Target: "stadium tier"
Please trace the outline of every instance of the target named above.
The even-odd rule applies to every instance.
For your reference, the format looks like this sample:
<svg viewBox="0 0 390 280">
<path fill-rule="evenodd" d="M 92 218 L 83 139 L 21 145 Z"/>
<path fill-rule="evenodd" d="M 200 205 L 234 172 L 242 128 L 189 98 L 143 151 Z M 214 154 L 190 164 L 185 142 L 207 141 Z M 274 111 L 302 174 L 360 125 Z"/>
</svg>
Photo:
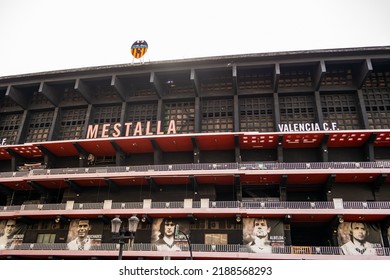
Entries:
<svg viewBox="0 0 390 280">
<path fill-rule="evenodd" d="M 0 77 L 0 259 L 115 259 L 119 256 L 126 259 L 390 259 L 390 53 L 390 46 L 376 47 L 264 53 L 125 64 L 64 70 Z M 112 232 L 117 222 L 119 232 Z"/>
</svg>

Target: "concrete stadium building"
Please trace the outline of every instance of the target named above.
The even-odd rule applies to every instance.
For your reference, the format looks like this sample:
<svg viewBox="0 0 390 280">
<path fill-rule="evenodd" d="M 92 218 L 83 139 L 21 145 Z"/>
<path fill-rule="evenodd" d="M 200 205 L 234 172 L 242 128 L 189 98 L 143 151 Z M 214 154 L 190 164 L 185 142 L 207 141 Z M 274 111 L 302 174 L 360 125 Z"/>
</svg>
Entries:
<svg viewBox="0 0 390 280">
<path fill-rule="evenodd" d="M 0 255 L 1 259 L 116 259 L 120 248 L 125 259 L 390 259 L 389 237 L 390 233 L 390 54 L 390 46 L 379 47 L 264 53 L 103 66 L 0 77 Z M 118 244 L 118 238 L 111 231 L 111 221 L 116 217 L 121 218 L 125 229 L 131 216 L 139 217 L 138 228 Z M 173 243 L 167 243 L 162 247 L 164 227 L 173 226 Z M 83 241 L 77 241 L 81 221 L 89 221 Z M 74 239 L 78 245 L 74 248 L 69 245 Z"/>
</svg>

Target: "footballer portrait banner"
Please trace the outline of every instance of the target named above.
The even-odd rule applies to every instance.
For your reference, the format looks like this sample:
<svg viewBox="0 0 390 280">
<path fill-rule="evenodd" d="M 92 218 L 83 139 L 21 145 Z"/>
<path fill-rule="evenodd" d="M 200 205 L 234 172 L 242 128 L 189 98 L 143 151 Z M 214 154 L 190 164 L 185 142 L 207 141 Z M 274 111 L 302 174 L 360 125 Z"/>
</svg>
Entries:
<svg viewBox="0 0 390 280">
<path fill-rule="evenodd" d="M 99 246 L 101 243 L 103 228 L 103 222 L 90 219 L 75 219 L 71 221 L 68 234 L 67 243 L 67 248 L 70 250 L 90 250 L 94 246 Z"/>
<path fill-rule="evenodd" d="M 160 218 L 153 220 L 151 238 L 151 243 L 155 246 L 155 250 L 160 251 L 181 251 L 183 247 L 188 246 L 186 236 L 190 238 L 189 221 L 185 219 Z"/>
<path fill-rule="evenodd" d="M 243 218 L 243 243 L 247 246 L 249 251 L 255 253 L 272 253 L 272 248 L 276 246 L 284 246 L 284 227 L 283 220 L 279 219 L 257 218 Z"/>
<path fill-rule="evenodd" d="M 388 226 L 387 230 L 387 234 L 389 245 L 390 243 L 390 226 Z"/>
<path fill-rule="evenodd" d="M 369 223 L 358 221 L 345 221 L 339 224 L 338 229 L 338 243 L 341 249 L 341 253 L 345 255 L 379 255 L 383 253 L 383 243 L 381 234 L 381 230 L 379 225 L 374 223 Z"/>
<path fill-rule="evenodd" d="M 0 250 L 5 249 L 12 249 L 17 245 L 23 243 L 24 235 L 27 229 L 27 225 L 24 223 L 18 222 L 17 220 L 13 219 L 7 219 L 9 220 L 4 220 L 0 221 Z"/>
</svg>

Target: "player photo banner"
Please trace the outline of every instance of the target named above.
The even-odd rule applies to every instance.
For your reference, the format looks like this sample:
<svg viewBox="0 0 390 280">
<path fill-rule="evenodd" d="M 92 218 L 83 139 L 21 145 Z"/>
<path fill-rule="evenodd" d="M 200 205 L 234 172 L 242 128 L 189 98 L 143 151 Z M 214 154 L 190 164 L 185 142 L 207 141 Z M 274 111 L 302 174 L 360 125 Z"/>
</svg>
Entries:
<svg viewBox="0 0 390 280">
<path fill-rule="evenodd" d="M 9 220 L 4 220 L 0 221 L 0 250 L 9 249 L 14 249 L 15 246 L 23 243 L 24 235 L 27 229 L 27 225 L 24 223 L 17 222 L 16 220 L 12 219 L 7 219 Z"/>
<path fill-rule="evenodd" d="M 100 246 L 102 237 L 103 227 L 103 222 L 86 219 L 76 219 L 71 221 L 68 234 L 67 243 L 67 248 L 70 250 L 90 250 L 94 246 Z"/>
<path fill-rule="evenodd" d="M 387 230 L 387 234 L 389 245 L 390 243 L 390 226 L 388 226 Z"/>
<path fill-rule="evenodd" d="M 151 238 L 151 242 L 154 246 L 154 249 L 158 251 L 181 251 L 184 247 L 188 246 L 186 235 L 190 238 L 189 221 L 184 219 L 160 218 L 153 220 Z"/>
<path fill-rule="evenodd" d="M 248 247 L 249 252 L 258 253 L 272 253 L 272 248 L 276 246 L 284 246 L 284 239 L 285 241 L 284 232 L 283 221 L 280 219 L 249 218 L 248 218 L 243 218 L 243 240 L 244 244 Z"/>
<path fill-rule="evenodd" d="M 383 244 L 380 227 L 376 224 L 357 221 L 350 222 L 344 222 L 338 225 L 338 243 L 340 247 L 342 254 L 347 255 L 379 255 L 383 254 Z"/>
</svg>

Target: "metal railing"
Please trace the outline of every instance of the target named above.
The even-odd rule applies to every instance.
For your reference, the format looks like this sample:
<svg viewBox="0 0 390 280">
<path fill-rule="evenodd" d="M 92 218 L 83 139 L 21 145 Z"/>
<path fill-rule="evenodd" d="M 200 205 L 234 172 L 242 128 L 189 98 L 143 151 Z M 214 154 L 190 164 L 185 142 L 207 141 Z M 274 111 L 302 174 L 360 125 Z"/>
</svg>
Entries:
<svg viewBox="0 0 390 280">
<path fill-rule="evenodd" d="M 143 207 L 143 202 L 113 202 L 111 208 L 112 209 L 142 209 Z"/>
<path fill-rule="evenodd" d="M 341 248 L 336 246 L 274 246 L 272 249 L 272 254 L 282 254 L 305 255 L 343 255 Z M 191 248 L 193 252 L 223 252 L 230 253 L 228 252 L 245 253 L 252 253 L 247 245 L 233 244 L 192 244 Z M 24 243 L 16 245 L 13 249 L 7 249 L 10 250 L 68 250 L 66 243 Z M 155 245 L 151 243 L 134 243 L 131 248 L 129 244 L 124 244 L 124 251 L 130 251 L 128 250 L 143 252 L 155 251 L 157 250 Z M 100 243 L 102 244 L 92 246 L 90 250 L 93 251 L 115 251 L 119 250 L 119 244 L 115 243 Z M 390 247 L 383 247 L 376 250 L 376 256 L 390 256 Z M 189 251 L 189 247 L 188 244 L 179 244 L 178 246 L 181 251 Z"/>
<path fill-rule="evenodd" d="M 299 201 L 296 202 L 290 201 L 227 201 L 208 201 L 208 208 L 236 208 L 241 210 L 250 209 L 331 209 L 335 209 L 334 202 L 332 201 L 315 201 L 317 202 Z M 47 210 L 66 210 L 67 203 L 62 203 L 60 204 L 29 204 L 6 206 L 0 206 L 0 212 L 24 211 Z M 343 209 L 390 209 L 390 201 L 371 201 L 367 202 L 357 201 L 343 201 Z M 187 207 L 183 201 L 172 201 L 168 202 L 151 202 L 151 208 L 156 209 L 162 209 L 173 208 L 178 209 Z M 110 209 L 144 209 L 144 202 L 112 202 Z M 72 207 L 73 210 L 104 209 L 104 202 L 96 203 L 74 203 Z M 201 208 L 201 201 L 192 201 L 192 208 Z"/>
<path fill-rule="evenodd" d="M 152 202 L 151 208 L 163 209 L 164 208 L 184 208 L 184 202 L 178 201 L 180 202 L 174 201 L 176 202 Z"/>
<path fill-rule="evenodd" d="M 29 171 L 0 172 L 0 178 L 25 177 L 29 177 L 47 175 L 76 174 L 107 173 L 149 172 L 168 172 L 172 171 L 219 170 L 292 170 L 325 169 L 379 169 L 390 168 L 390 161 L 379 161 L 377 162 L 325 162 L 295 163 L 262 162 L 240 163 L 199 163 L 179 164 L 128 166 L 87 167 L 62 168 L 44 169 L 33 169 Z"/>
<path fill-rule="evenodd" d="M 245 201 L 240 204 L 242 204 L 241 208 L 252 209 L 334 209 L 334 205 L 333 201 L 310 202 L 308 201 L 300 202 L 280 201 L 276 201 L 268 202 L 270 201 L 258 202 Z"/>
<path fill-rule="evenodd" d="M 390 202 L 386 201 L 370 201 L 364 202 L 350 201 L 346 202 L 343 202 L 344 209 L 390 209 Z"/>
<path fill-rule="evenodd" d="M 100 203 L 74 203 L 73 208 L 74 210 L 81 209 L 103 209 L 104 203 L 102 202 Z"/>
</svg>

